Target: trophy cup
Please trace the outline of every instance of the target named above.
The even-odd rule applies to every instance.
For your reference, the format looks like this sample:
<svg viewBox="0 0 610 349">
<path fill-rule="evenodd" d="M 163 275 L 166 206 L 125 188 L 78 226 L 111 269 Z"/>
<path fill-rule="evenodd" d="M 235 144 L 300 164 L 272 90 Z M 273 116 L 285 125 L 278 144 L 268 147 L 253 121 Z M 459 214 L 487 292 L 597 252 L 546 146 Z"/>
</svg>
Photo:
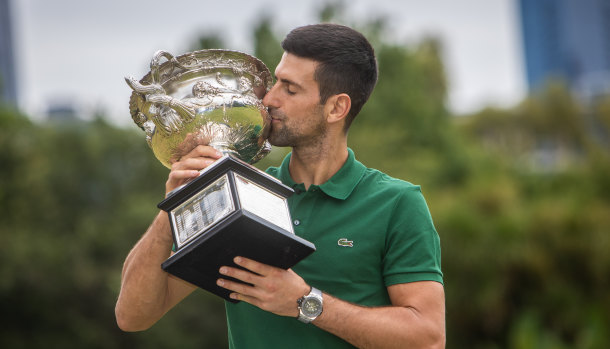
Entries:
<svg viewBox="0 0 610 349">
<path fill-rule="evenodd" d="M 250 165 L 265 156 L 271 148 L 266 139 L 269 128 L 269 116 L 261 100 L 272 84 L 271 73 L 261 60 L 241 52 L 224 50 L 200 50 L 175 57 L 166 51 L 155 52 L 150 64 L 150 72 L 140 80 L 125 78 L 133 91 L 130 100 L 130 112 L 135 123 L 145 131 L 147 142 L 160 162 L 167 167 L 200 144 L 208 144 L 223 153 L 222 157 L 200 172 L 199 176 L 168 194 L 157 206 L 168 213 L 176 252 L 161 265 L 165 271 L 232 302 L 237 302 L 229 298 L 230 291 L 215 285 L 220 276 L 218 269 L 223 265 L 234 265 L 233 258 L 238 255 L 281 268 L 288 269 L 316 250 L 313 244 L 295 235 L 286 199 L 294 192 L 278 180 Z"/>
</svg>

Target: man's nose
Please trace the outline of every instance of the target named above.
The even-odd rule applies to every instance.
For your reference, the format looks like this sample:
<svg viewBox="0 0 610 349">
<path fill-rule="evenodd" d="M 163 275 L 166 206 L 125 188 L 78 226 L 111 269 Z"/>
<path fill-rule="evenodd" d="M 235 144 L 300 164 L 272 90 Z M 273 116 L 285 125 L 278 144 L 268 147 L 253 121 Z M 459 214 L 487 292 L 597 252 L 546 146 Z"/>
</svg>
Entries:
<svg viewBox="0 0 610 349">
<path fill-rule="evenodd" d="M 264 106 L 269 107 L 277 107 L 276 99 L 275 94 L 276 89 L 276 85 L 274 84 L 264 97 L 263 96 L 262 102 Z"/>
</svg>

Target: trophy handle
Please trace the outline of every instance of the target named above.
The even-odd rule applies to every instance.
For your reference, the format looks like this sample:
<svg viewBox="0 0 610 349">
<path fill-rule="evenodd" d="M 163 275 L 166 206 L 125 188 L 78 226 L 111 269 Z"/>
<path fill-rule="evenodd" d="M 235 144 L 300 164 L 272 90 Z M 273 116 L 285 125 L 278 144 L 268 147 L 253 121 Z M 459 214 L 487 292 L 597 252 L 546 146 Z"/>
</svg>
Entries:
<svg viewBox="0 0 610 349">
<path fill-rule="evenodd" d="M 181 68 L 187 70 L 188 68 L 181 64 L 175 57 L 175 56 L 168 52 L 163 50 L 158 50 L 153 56 L 150 63 L 150 69 L 152 80 L 152 84 L 158 84 L 160 81 L 160 73 L 161 59 L 164 58 L 168 60 L 175 67 Z M 173 66 L 169 71 L 173 70 Z"/>
<path fill-rule="evenodd" d="M 132 118 L 138 127 L 145 131 L 147 144 L 152 147 L 152 137 L 155 131 L 156 126 L 154 122 L 150 120 L 148 116 L 150 112 L 151 103 L 147 102 L 145 94 L 153 92 L 152 86 L 145 86 L 141 84 L 133 77 L 125 77 L 125 80 L 130 87 L 134 92 L 131 96 L 129 103 L 129 107 Z"/>
<path fill-rule="evenodd" d="M 147 85 L 141 83 L 132 77 L 125 78 L 128 85 L 141 97 L 131 101 L 131 110 L 136 109 L 134 120 L 138 126 L 146 132 L 149 143 L 156 129 L 161 128 L 167 135 L 181 130 L 183 123 L 191 121 L 194 118 L 196 106 L 167 95 L 166 91 L 161 85 L 161 60 L 164 58 L 171 62 L 170 73 L 174 68 L 189 69 L 183 65 L 170 53 L 159 49 L 153 56 L 150 63 L 151 75 L 151 83 Z"/>
<path fill-rule="evenodd" d="M 152 137 L 156 128 L 156 124 L 154 121 L 156 114 L 156 109 L 148 99 L 149 95 L 160 93 L 160 92 L 165 93 L 161 86 L 156 84 L 146 85 L 142 84 L 132 77 L 125 77 L 125 80 L 128 85 L 134 92 L 130 99 L 130 111 L 133 119 L 137 126 L 146 132 L 146 139 L 149 145 L 151 145 Z"/>
</svg>

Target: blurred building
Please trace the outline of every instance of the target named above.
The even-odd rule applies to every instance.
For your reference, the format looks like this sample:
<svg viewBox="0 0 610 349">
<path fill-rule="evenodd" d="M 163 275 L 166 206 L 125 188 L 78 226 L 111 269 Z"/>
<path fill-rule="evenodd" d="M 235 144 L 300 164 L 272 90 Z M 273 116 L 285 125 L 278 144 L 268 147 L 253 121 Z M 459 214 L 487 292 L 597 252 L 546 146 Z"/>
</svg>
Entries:
<svg viewBox="0 0 610 349">
<path fill-rule="evenodd" d="M 17 88 L 15 60 L 13 40 L 13 33 L 10 0 L 0 0 L 0 102 L 7 102 L 16 106 L 17 104 Z"/>
<path fill-rule="evenodd" d="M 527 79 L 530 90 L 535 90 L 541 87 L 551 78 L 559 78 L 564 80 L 575 93 L 589 100 L 598 96 L 610 94 L 610 0 L 519 0 Z"/>
<path fill-rule="evenodd" d="M 68 102 L 54 102 L 47 108 L 47 115 L 48 121 L 56 123 L 68 123 L 78 121 L 77 111 L 75 107 L 72 103 Z"/>
</svg>

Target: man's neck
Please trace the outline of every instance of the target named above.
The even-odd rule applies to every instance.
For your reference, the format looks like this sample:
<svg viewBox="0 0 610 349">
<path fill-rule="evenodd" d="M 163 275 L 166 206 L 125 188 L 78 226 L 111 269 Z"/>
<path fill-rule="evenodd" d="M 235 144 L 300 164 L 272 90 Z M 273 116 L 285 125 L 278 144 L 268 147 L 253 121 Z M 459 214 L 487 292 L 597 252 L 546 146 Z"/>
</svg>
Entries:
<svg viewBox="0 0 610 349">
<path fill-rule="evenodd" d="M 332 144 L 325 144 L 314 147 L 293 147 L 289 167 L 292 179 L 297 183 L 303 183 L 306 190 L 312 185 L 321 185 L 330 179 L 333 175 L 339 171 L 346 161 L 348 156 L 347 143 L 346 138 L 340 141 Z"/>
</svg>

